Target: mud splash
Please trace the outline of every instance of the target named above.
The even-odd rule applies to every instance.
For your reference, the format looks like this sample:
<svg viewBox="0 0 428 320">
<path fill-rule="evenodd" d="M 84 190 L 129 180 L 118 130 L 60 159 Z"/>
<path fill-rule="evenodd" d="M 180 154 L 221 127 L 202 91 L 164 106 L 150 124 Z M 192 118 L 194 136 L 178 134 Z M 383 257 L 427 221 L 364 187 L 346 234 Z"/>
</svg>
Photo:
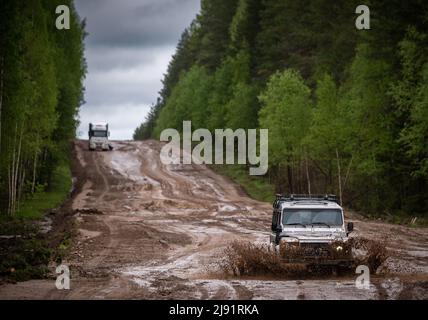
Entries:
<svg viewBox="0 0 428 320">
<path fill-rule="evenodd" d="M 302 264 L 287 264 L 282 262 L 280 256 L 269 250 L 268 246 L 261 244 L 257 244 L 245 242 L 235 241 L 225 248 L 223 252 L 224 258 L 218 261 L 217 266 L 219 270 L 226 276 L 234 275 L 235 276 L 278 276 L 303 275 L 306 271 L 306 267 Z"/>
<path fill-rule="evenodd" d="M 382 243 L 373 240 L 362 238 L 354 238 L 346 242 L 335 242 L 325 247 L 316 249 L 305 246 L 282 245 L 278 254 L 270 249 L 268 245 L 264 244 L 257 244 L 239 241 L 235 241 L 225 248 L 222 255 L 224 259 L 220 259 L 216 265 L 217 269 L 225 276 L 233 276 L 237 277 L 248 276 L 273 276 L 283 278 L 307 278 L 315 276 L 328 276 L 339 271 L 342 275 L 347 274 L 353 274 L 356 266 L 360 265 L 364 265 L 368 266 L 371 272 L 375 273 L 388 257 L 388 251 Z"/>
<path fill-rule="evenodd" d="M 365 238 L 351 238 L 349 241 L 349 245 L 351 246 L 354 258 L 354 265 L 365 265 L 369 267 L 371 273 L 376 273 L 381 266 L 382 266 L 389 256 L 390 254 L 384 244 L 379 241 L 369 239 Z"/>
</svg>

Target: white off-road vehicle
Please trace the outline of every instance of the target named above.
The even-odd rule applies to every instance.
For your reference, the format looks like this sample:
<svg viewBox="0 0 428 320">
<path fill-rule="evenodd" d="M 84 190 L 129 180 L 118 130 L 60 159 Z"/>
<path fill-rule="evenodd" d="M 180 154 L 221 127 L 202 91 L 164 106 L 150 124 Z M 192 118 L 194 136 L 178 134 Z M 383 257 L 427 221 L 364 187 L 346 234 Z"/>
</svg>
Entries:
<svg viewBox="0 0 428 320">
<path fill-rule="evenodd" d="M 271 248 L 289 262 L 294 262 L 315 263 L 342 266 L 349 266 L 352 262 L 352 254 L 351 249 L 347 245 L 349 233 L 353 231 L 353 223 L 349 222 L 345 227 L 344 215 L 342 207 L 338 204 L 335 195 L 291 195 L 289 196 L 277 195 L 275 202 L 273 203 L 272 232 L 270 238 Z"/>
</svg>

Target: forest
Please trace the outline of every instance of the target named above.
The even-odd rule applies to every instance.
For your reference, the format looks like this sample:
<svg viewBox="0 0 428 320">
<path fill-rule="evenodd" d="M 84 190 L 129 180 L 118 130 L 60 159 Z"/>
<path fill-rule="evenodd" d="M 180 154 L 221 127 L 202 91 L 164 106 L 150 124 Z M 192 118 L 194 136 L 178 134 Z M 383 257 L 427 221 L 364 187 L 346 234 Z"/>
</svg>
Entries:
<svg viewBox="0 0 428 320">
<path fill-rule="evenodd" d="M 165 75 L 159 97 L 144 121 L 135 131 L 134 139 L 140 140 L 159 137 L 161 130 L 168 128 L 181 129 L 183 120 L 190 120 L 195 128 L 269 129 L 269 170 L 264 179 L 273 185 L 277 192 L 290 193 L 336 193 L 344 205 L 364 212 L 424 214 L 428 211 L 428 3 L 423 0 L 369 0 L 364 2 L 370 9 L 370 30 L 359 30 L 355 27 L 356 9 L 361 1 L 302 0 L 202 0 L 200 13 L 183 33 Z"/>
<path fill-rule="evenodd" d="M 70 142 L 75 136 L 78 111 L 83 99 L 83 81 L 86 70 L 83 41 L 85 36 L 84 25 L 76 13 L 72 0 L 31 0 L 25 1 L 9 0 L 0 2 L 0 211 L 2 216 L 15 216 L 25 203 L 38 195 L 42 198 L 46 196 L 45 192 L 52 191 L 59 192 L 63 186 L 71 185 L 70 168 Z M 58 5 L 67 5 L 70 9 L 70 30 L 58 30 L 55 23 L 57 16 L 54 11 Z"/>
</svg>

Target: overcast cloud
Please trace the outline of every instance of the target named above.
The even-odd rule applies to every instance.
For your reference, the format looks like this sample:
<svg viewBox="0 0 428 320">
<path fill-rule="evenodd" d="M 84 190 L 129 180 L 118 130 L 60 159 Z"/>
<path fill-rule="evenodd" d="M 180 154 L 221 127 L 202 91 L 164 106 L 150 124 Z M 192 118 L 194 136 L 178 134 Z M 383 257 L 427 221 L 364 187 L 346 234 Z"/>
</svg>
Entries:
<svg viewBox="0 0 428 320">
<path fill-rule="evenodd" d="M 85 84 L 85 105 L 81 106 L 79 135 L 86 138 L 88 123 L 104 121 L 110 123 L 111 139 L 131 139 L 134 130 L 144 119 L 152 103 L 156 101 L 161 85 L 161 81 L 183 30 L 188 27 L 200 9 L 200 0 L 75 0 L 76 8 L 81 18 L 86 18 L 87 26 L 86 30 L 89 34 L 86 40 L 86 57 L 88 65 L 88 72 Z"/>
</svg>

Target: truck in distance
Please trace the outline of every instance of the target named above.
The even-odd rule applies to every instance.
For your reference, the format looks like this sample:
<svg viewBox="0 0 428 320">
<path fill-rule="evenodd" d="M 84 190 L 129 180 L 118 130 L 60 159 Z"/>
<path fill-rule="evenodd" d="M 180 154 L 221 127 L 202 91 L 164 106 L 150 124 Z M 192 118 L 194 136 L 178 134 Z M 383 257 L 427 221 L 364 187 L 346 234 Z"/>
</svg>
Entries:
<svg viewBox="0 0 428 320">
<path fill-rule="evenodd" d="M 112 146 L 109 142 L 108 138 L 110 135 L 109 129 L 109 125 L 106 123 L 90 123 L 89 125 L 89 129 L 88 133 L 89 137 L 89 150 L 94 151 L 98 149 L 100 149 L 104 151 L 112 150 Z"/>
<path fill-rule="evenodd" d="M 285 196 L 278 194 L 273 204 L 273 211 L 270 241 L 271 247 L 286 262 L 297 263 L 331 265 L 341 267 L 348 267 L 352 265 L 352 250 L 348 244 L 348 234 L 353 231 L 353 225 L 352 221 L 345 225 L 343 208 L 338 204 L 335 195 L 293 195 Z"/>
</svg>

